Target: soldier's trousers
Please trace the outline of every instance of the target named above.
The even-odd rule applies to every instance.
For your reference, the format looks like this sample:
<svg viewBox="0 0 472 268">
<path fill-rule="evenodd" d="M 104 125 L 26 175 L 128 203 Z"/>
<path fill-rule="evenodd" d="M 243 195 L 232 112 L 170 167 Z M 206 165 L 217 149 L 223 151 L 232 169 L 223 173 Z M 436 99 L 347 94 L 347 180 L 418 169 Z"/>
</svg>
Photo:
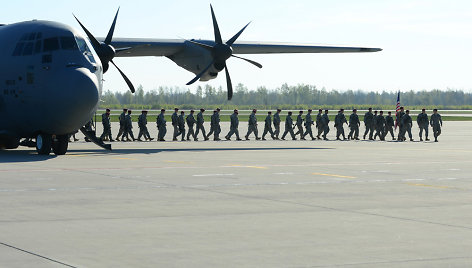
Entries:
<svg viewBox="0 0 472 268">
<path fill-rule="evenodd" d="M 398 141 L 399 140 L 400 140 L 404 138 L 404 128 L 400 123 L 398 127 L 399 127 Z"/>
<path fill-rule="evenodd" d="M 102 140 L 106 138 L 109 138 L 110 142 L 112 140 L 112 136 L 111 129 L 109 126 L 105 126 L 104 124 L 103 128 L 103 132 L 101 136 L 100 135 L 100 139 L 102 139 Z"/>
<path fill-rule="evenodd" d="M 353 126 L 350 127 L 350 132 L 348 136 L 349 138 L 353 139 L 357 139 L 359 135 L 359 126 L 357 125 Z"/>
<path fill-rule="evenodd" d="M 247 138 L 251 134 L 254 132 L 254 133 L 257 139 L 258 137 L 258 132 L 257 125 L 249 125 L 248 127 L 248 131 L 245 137 Z"/>
<path fill-rule="evenodd" d="M 271 137 L 274 138 L 275 138 L 274 133 L 271 127 L 272 126 L 267 126 L 265 125 L 262 137 L 263 138 L 265 137 L 267 133 L 270 133 Z"/>
<path fill-rule="evenodd" d="M 330 129 L 328 125 L 326 125 L 325 127 L 324 125 L 323 133 L 323 137 L 326 139 L 327 134 L 329 133 Z"/>
<path fill-rule="evenodd" d="M 143 135 L 145 139 L 150 139 L 150 136 L 148 130 L 146 126 L 140 126 L 139 128 L 140 130 L 138 136 L 138 140 L 141 139 L 141 138 Z"/>
<path fill-rule="evenodd" d="M 190 136 L 192 136 L 194 140 L 196 139 L 196 135 L 194 130 L 194 126 L 192 125 L 193 126 L 189 126 L 189 128 L 186 139 L 189 140 Z"/>
<path fill-rule="evenodd" d="M 135 140 L 133 132 L 131 128 L 126 128 L 123 133 L 123 138 L 129 139 L 128 138 L 128 136 L 131 137 L 132 140 Z"/>
<path fill-rule="evenodd" d="M 337 140 L 342 134 L 344 140 L 345 138 L 345 133 L 343 125 L 339 126 L 337 126 L 336 129 L 337 131 L 336 136 Z"/>
<path fill-rule="evenodd" d="M 378 127 L 376 128 L 376 132 L 374 138 L 375 140 L 377 136 L 382 140 L 384 139 L 384 128 L 382 127 Z"/>
<path fill-rule="evenodd" d="M 393 128 L 394 127 L 387 127 L 385 132 L 384 134 L 384 138 L 385 140 L 385 136 L 389 133 L 391 134 L 393 140 L 394 139 L 395 139 Z"/>
<path fill-rule="evenodd" d="M 181 140 L 184 141 L 185 139 L 185 135 L 186 131 L 185 128 L 179 127 L 179 135 L 181 135 Z"/>
<path fill-rule="evenodd" d="M 312 139 L 314 139 L 314 137 L 312 131 L 312 126 L 313 125 L 309 124 L 306 126 L 306 130 L 304 134 L 303 133 L 303 137 L 304 137 L 309 134 Z"/>
<path fill-rule="evenodd" d="M 199 132 L 201 131 L 205 139 L 206 139 L 206 132 L 203 124 L 197 124 L 196 132 L 195 133 L 195 137 L 198 137 Z"/>
<path fill-rule="evenodd" d="M 324 127 L 320 125 L 318 125 L 317 128 L 318 128 L 318 132 L 317 137 L 321 137 L 320 136 L 323 132 L 324 131 Z"/>
<path fill-rule="evenodd" d="M 221 131 L 218 125 L 212 125 L 210 129 L 210 131 L 207 135 L 206 137 L 209 138 L 213 133 L 214 135 L 214 139 L 218 139 L 219 137 L 220 131 Z"/>
<path fill-rule="evenodd" d="M 228 137 L 228 139 L 232 137 L 233 134 L 235 134 L 237 139 L 239 140 L 240 139 L 239 132 L 238 128 L 230 128 L 230 130 L 226 136 L 227 139 Z"/>
<path fill-rule="evenodd" d="M 364 135 L 364 137 L 368 136 L 366 135 L 369 134 L 369 139 L 372 139 L 373 138 L 374 126 L 372 125 L 365 125 L 366 129 Z"/>
<path fill-rule="evenodd" d="M 292 138 L 292 139 L 296 139 L 294 132 L 292 127 L 286 127 L 284 132 L 282 136 L 282 139 L 284 139 L 287 134 L 290 133 L 290 134 Z"/>
<path fill-rule="evenodd" d="M 182 133 L 180 133 L 178 125 L 173 125 L 173 140 L 177 139 L 177 137 Z"/>
<path fill-rule="evenodd" d="M 164 140 L 164 138 L 166 134 L 167 130 L 165 126 L 162 126 L 158 128 L 158 141 Z"/>
<path fill-rule="evenodd" d="M 117 139 L 119 139 L 123 134 L 125 130 L 124 125 L 120 124 L 120 126 L 118 134 L 116 138 Z"/>
<path fill-rule="evenodd" d="M 274 132 L 274 136 L 278 139 L 280 132 L 280 125 L 274 125 L 274 130 L 275 128 Z"/>
<path fill-rule="evenodd" d="M 420 127 L 419 135 L 420 139 L 422 139 L 423 129 L 425 133 L 425 138 L 428 139 L 428 127 L 427 125 L 425 126 L 420 126 L 419 129 Z"/>
<path fill-rule="evenodd" d="M 411 140 L 412 138 L 412 136 L 411 127 L 410 127 L 407 126 L 403 127 L 399 135 L 399 137 L 405 138 L 405 135 L 408 131 L 408 135 Z"/>
<path fill-rule="evenodd" d="M 435 126 L 437 125 L 433 125 L 433 129 L 434 137 L 436 138 L 440 136 L 441 134 L 441 126 L 439 125 Z"/>
<path fill-rule="evenodd" d="M 302 138 L 304 137 L 303 133 L 304 134 L 303 126 L 301 125 L 297 125 L 298 130 L 297 131 L 295 134 L 295 136 L 300 134 L 301 139 Z"/>
</svg>

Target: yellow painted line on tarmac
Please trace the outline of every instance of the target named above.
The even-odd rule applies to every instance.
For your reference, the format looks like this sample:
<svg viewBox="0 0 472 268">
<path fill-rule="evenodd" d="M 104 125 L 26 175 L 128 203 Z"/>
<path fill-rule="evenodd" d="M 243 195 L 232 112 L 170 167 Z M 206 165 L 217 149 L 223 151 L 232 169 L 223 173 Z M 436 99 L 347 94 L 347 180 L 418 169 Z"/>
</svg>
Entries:
<svg viewBox="0 0 472 268">
<path fill-rule="evenodd" d="M 188 164 L 192 164 L 195 162 L 185 161 L 177 161 L 167 160 L 165 162 L 169 163 L 173 163 Z"/>
<path fill-rule="evenodd" d="M 236 165 L 231 165 L 231 167 L 238 167 L 247 168 L 262 169 L 268 169 L 267 167 L 257 166 L 252 166 Z"/>
<path fill-rule="evenodd" d="M 354 179 L 357 177 L 349 176 L 341 175 L 333 174 L 317 173 L 312 173 L 312 175 L 323 176 L 333 177 L 340 178 Z"/>
<path fill-rule="evenodd" d="M 411 186 L 426 187 L 430 188 L 447 189 L 452 189 L 456 187 L 453 187 L 446 186 L 432 185 L 422 184 L 414 183 L 406 183 Z"/>
</svg>

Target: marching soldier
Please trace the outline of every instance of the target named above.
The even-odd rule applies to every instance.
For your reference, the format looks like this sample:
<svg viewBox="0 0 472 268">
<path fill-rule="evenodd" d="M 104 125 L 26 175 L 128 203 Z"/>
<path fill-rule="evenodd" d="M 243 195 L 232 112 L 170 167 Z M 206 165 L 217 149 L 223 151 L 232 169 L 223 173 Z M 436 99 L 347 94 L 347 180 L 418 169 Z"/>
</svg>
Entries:
<svg viewBox="0 0 472 268">
<path fill-rule="evenodd" d="M 124 140 L 125 136 L 127 141 L 136 141 L 136 139 L 134 137 L 134 135 L 132 129 L 132 117 L 131 115 L 132 111 L 128 109 L 128 113 L 125 118 L 125 129 L 122 140 L 123 142 Z M 131 139 L 128 138 L 131 137 Z"/>
<path fill-rule="evenodd" d="M 194 110 L 191 110 L 189 115 L 187 116 L 186 121 L 189 129 L 188 130 L 187 137 L 187 141 L 190 141 L 190 136 L 192 136 L 195 142 L 196 141 L 198 140 L 195 133 L 194 128 L 194 126 L 197 122 L 194 117 Z"/>
<path fill-rule="evenodd" d="M 316 140 L 315 139 L 313 135 L 312 129 L 312 125 L 314 125 L 314 123 L 311 115 L 312 111 L 312 109 L 309 109 L 307 114 L 305 118 L 305 123 L 306 131 L 303 136 L 305 137 L 305 136 L 309 134 L 312 140 Z"/>
<path fill-rule="evenodd" d="M 231 140 L 231 136 L 234 134 L 236 135 L 236 139 L 237 141 L 241 141 L 239 134 L 238 128 L 239 126 L 238 110 L 236 108 L 233 113 L 230 117 L 230 130 L 226 136 L 225 139 L 227 140 Z"/>
<path fill-rule="evenodd" d="M 280 125 L 281 121 L 280 116 L 281 109 L 277 109 L 277 111 L 274 115 L 273 119 L 274 129 L 275 127 L 274 136 L 277 141 L 279 139 L 280 129 Z"/>
<path fill-rule="evenodd" d="M 339 140 L 341 135 L 343 136 L 343 140 L 346 140 L 344 128 L 344 123 L 348 124 L 344 114 L 344 109 L 340 109 L 338 112 L 338 114 L 335 118 L 335 126 L 337 131 L 336 135 L 336 139 Z"/>
<path fill-rule="evenodd" d="M 376 118 L 376 133 L 374 137 L 374 141 L 378 135 L 381 141 L 384 141 L 385 139 L 385 119 L 383 115 L 383 111 L 380 111 L 380 113 Z"/>
<path fill-rule="evenodd" d="M 297 117 L 296 125 L 298 129 L 298 130 L 295 134 L 295 136 L 299 134 L 300 134 L 300 138 L 301 140 L 305 140 L 304 136 L 303 123 L 304 120 L 302 116 L 303 115 L 303 111 L 299 111 L 299 115 Z"/>
<path fill-rule="evenodd" d="M 165 141 L 164 137 L 165 137 L 167 131 L 166 126 L 165 113 L 165 109 L 161 109 L 161 113 L 158 115 L 156 123 L 157 123 L 158 133 L 158 141 Z"/>
<path fill-rule="evenodd" d="M 151 138 L 147 128 L 147 113 L 149 113 L 145 110 L 143 110 L 141 115 L 138 118 L 138 126 L 140 130 L 138 136 L 138 141 L 142 141 L 141 138 L 143 135 L 145 140 L 151 141 L 155 138 Z"/>
<path fill-rule="evenodd" d="M 205 141 L 207 141 L 208 140 L 204 126 L 204 118 L 203 114 L 205 111 L 205 109 L 201 108 L 200 111 L 197 116 L 197 127 L 195 135 L 196 139 L 197 142 L 198 140 L 198 135 L 201 130 L 202 133 Z"/>
<path fill-rule="evenodd" d="M 405 115 L 402 116 L 402 129 L 400 134 L 403 139 L 399 141 L 404 141 L 406 132 L 408 132 L 408 134 L 411 142 L 412 141 L 413 141 L 411 130 L 412 126 L 412 120 L 410 114 L 409 116 L 410 111 L 408 110 L 407 109 Z"/>
<path fill-rule="evenodd" d="M 425 133 L 425 140 L 428 141 L 429 141 L 428 135 L 429 121 L 428 116 L 425 109 L 422 109 L 422 111 L 417 117 L 417 123 L 419 127 L 420 131 L 419 132 L 420 141 L 423 141 L 422 137 L 423 131 L 424 129 Z"/>
<path fill-rule="evenodd" d="M 272 120 L 271 113 L 269 110 L 267 117 L 265 119 L 265 124 L 263 133 L 262 138 L 262 140 L 266 140 L 265 137 L 267 133 L 270 133 L 271 137 L 275 140 L 276 139 L 274 135 L 274 133 L 272 129 Z"/>
<path fill-rule="evenodd" d="M 401 141 L 407 140 L 406 139 L 402 134 L 404 134 L 403 129 L 403 119 L 402 121 L 404 114 L 405 116 L 404 107 L 400 107 L 400 110 L 396 115 L 398 122 L 399 131 L 398 140 Z"/>
<path fill-rule="evenodd" d="M 350 132 L 348 136 L 348 139 L 359 140 L 358 135 L 359 137 L 359 132 L 360 122 L 359 118 L 357 114 L 357 109 L 353 109 L 353 113 L 350 115 L 349 122 Z"/>
<path fill-rule="evenodd" d="M 248 131 L 245 137 L 246 140 L 249 140 L 249 135 L 254 132 L 257 141 L 261 139 L 258 137 L 257 120 L 256 114 L 257 110 L 255 109 L 253 109 L 253 110 L 250 116 L 249 115 L 248 126 Z"/>
<path fill-rule="evenodd" d="M 393 132 L 394 122 L 393 117 L 390 115 L 392 114 L 389 110 L 388 115 L 385 119 L 385 128 L 384 139 L 387 134 L 390 133 L 392 137 L 392 140 L 395 140 L 394 131 Z"/>
<path fill-rule="evenodd" d="M 327 138 L 327 134 L 328 134 L 330 130 L 329 128 L 329 124 L 330 120 L 328 114 L 329 112 L 326 108 L 325 112 L 322 117 L 321 120 L 322 125 L 323 129 L 323 138 L 324 140 L 328 140 Z"/>
<path fill-rule="evenodd" d="M 186 133 L 185 126 L 185 112 L 183 111 L 181 111 L 180 116 L 179 115 L 178 119 L 179 135 L 181 135 L 181 141 L 185 141 L 185 131 Z"/>
<path fill-rule="evenodd" d="M 218 128 L 219 130 L 219 118 L 218 111 L 216 110 L 214 110 L 213 114 L 211 117 L 210 128 L 211 126 L 210 131 L 207 135 L 205 140 L 208 140 L 211 135 L 214 134 L 214 141 L 220 141 L 218 134 L 219 136 Z"/>
<path fill-rule="evenodd" d="M 322 111 L 323 113 L 322 109 L 319 109 L 319 113 L 317 114 L 316 123 L 316 128 L 318 129 L 317 136 L 318 139 L 321 139 L 320 135 L 321 135 L 324 129 L 323 129 L 321 120 L 322 116 Z"/>
<path fill-rule="evenodd" d="M 369 108 L 367 113 L 365 114 L 364 118 L 364 122 L 366 129 L 363 138 L 365 141 L 367 134 L 369 134 L 369 140 L 373 140 L 374 122 L 373 123 L 374 117 L 374 116 L 372 113 L 372 108 Z"/>
<path fill-rule="evenodd" d="M 128 109 L 124 108 L 122 113 L 120 114 L 119 118 L 119 122 L 120 128 L 117 136 L 115 140 L 117 141 L 121 141 L 120 140 L 119 138 L 121 137 L 125 130 L 125 120 L 126 114 Z"/>
<path fill-rule="evenodd" d="M 438 142 L 438 139 L 437 139 L 441 133 L 441 128 L 443 124 L 441 117 L 440 113 L 439 115 L 437 108 L 433 110 L 433 115 L 431 115 L 430 123 L 433 129 L 433 133 L 435 138 L 435 142 Z"/>
<path fill-rule="evenodd" d="M 297 140 L 296 139 L 293 129 L 293 120 L 291 117 L 293 112 L 289 111 L 285 121 L 285 129 L 284 133 L 282 137 L 282 140 L 285 140 L 285 137 L 289 132 L 293 140 Z"/>
<path fill-rule="evenodd" d="M 103 115 L 102 113 L 102 118 L 103 132 L 100 138 L 103 141 L 108 141 L 108 140 L 112 142 L 114 141 L 112 138 L 111 128 L 110 117 L 110 109 L 107 108 L 105 113 Z"/>
<path fill-rule="evenodd" d="M 173 129 L 173 141 L 177 141 L 177 138 L 180 134 L 179 129 L 179 117 L 177 113 L 178 113 L 179 109 L 175 107 L 174 112 L 171 117 Z"/>
</svg>

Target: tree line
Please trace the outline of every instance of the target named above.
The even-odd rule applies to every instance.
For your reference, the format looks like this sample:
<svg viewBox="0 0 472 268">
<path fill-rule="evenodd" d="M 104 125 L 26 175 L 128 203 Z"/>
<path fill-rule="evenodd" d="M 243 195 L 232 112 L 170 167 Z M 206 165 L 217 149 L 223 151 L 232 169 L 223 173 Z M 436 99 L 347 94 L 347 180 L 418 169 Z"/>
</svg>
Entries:
<svg viewBox="0 0 472 268">
<path fill-rule="evenodd" d="M 220 107 L 228 110 L 233 108 L 246 109 L 256 108 L 261 109 L 303 109 L 320 107 L 332 109 L 344 108 L 348 109 L 352 108 L 365 109 L 369 107 L 376 109 L 394 109 L 396 104 L 397 92 L 368 92 L 360 90 L 352 90 L 344 91 L 320 89 L 313 85 L 307 85 L 301 84 L 293 86 L 285 84 L 275 89 L 269 89 L 265 87 L 259 87 L 251 90 L 242 84 L 238 84 L 234 89 L 234 95 L 232 100 L 228 102 L 226 88 L 216 88 L 209 85 L 199 86 L 195 93 L 186 88 L 174 87 L 160 87 L 156 90 L 146 90 L 140 85 L 134 94 L 128 91 L 124 93 L 108 91 L 101 93 L 101 100 L 100 107 L 116 109 L 126 107 L 137 109 L 143 108 L 148 109 L 172 108 L 177 106 L 183 109 L 196 109 L 202 107 Z M 472 93 L 451 89 L 443 90 L 436 89 L 428 91 L 401 91 L 401 104 L 411 109 L 431 108 L 448 109 L 472 109 Z"/>
</svg>

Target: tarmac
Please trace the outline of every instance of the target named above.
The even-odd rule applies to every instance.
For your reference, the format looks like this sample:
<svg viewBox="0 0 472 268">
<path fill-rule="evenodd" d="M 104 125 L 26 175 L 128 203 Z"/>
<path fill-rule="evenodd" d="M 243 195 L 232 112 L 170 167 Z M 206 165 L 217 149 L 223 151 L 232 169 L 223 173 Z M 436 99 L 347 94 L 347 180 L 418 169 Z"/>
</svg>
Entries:
<svg viewBox="0 0 472 268">
<path fill-rule="evenodd" d="M 184 142 L 114 142 L 113 151 L 108 152 L 82 140 L 71 144 L 67 156 L 37 156 L 34 149 L 23 148 L 0 152 L 0 267 L 472 267 L 472 163 L 471 122 L 445 122 L 440 142 L 396 142 L 362 141 L 254 141 Z M 155 127 L 150 124 L 151 136 L 156 137 Z M 418 141 L 418 130 L 414 128 L 414 138 Z M 223 123 L 223 136 L 229 125 Z M 113 125 L 114 138 L 118 127 Z M 333 129 L 329 137 L 333 139 Z"/>
</svg>

